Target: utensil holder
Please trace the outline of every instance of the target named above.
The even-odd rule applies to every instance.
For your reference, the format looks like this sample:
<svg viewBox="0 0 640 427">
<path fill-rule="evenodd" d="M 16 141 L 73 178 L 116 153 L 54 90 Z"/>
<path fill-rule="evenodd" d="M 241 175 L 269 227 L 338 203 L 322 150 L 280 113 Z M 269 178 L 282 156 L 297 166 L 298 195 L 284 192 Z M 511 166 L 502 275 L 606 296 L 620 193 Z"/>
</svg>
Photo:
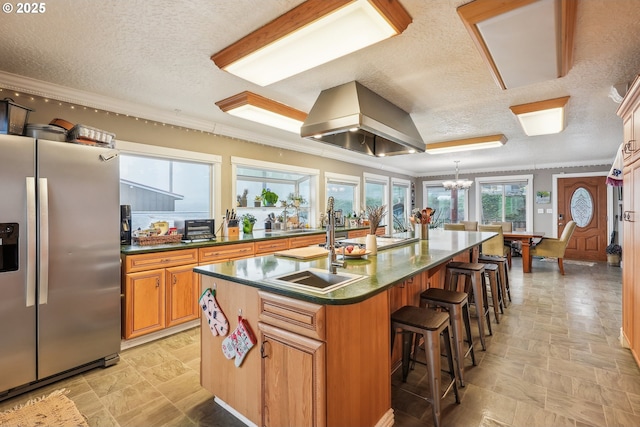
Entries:
<svg viewBox="0 0 640 427">
<path fill-rule="evenodd" d="M 429 231 L 428 224 L 420 224 L 419 232 L 421 241 L 422 240 L 428 240 L 429 238 Z"/>
</svg>

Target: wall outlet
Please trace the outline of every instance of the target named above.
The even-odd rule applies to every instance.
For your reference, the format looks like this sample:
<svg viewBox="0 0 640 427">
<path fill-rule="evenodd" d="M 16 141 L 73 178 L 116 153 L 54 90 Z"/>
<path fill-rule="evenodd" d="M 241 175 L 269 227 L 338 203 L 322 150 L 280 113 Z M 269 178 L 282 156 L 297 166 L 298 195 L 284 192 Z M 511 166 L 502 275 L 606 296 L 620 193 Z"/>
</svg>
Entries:
<svg viewBox="0 0 640 427">
<path fill-rule="evenodd" d="M 543 208 L 539 208 L 538 210 L 537 208 L 537 212 L 538 214 L 542 214 L 544 213 L 544 209 Z"/>
</svg>

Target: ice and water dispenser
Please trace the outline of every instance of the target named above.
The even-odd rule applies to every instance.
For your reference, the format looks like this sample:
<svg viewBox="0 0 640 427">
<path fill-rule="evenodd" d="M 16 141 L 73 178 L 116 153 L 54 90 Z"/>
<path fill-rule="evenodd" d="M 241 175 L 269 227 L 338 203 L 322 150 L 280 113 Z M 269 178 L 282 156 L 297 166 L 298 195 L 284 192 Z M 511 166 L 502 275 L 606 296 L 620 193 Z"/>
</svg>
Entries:
<svg viewBox="0 0 640 427">
<path fill-rule="evenodd" d="M 19 249 L 18 247 L 19 227 L 17 223 L 0 223 L 0 272 L 14 271 L 18 270 L 18 257 Z"/>
</svg>

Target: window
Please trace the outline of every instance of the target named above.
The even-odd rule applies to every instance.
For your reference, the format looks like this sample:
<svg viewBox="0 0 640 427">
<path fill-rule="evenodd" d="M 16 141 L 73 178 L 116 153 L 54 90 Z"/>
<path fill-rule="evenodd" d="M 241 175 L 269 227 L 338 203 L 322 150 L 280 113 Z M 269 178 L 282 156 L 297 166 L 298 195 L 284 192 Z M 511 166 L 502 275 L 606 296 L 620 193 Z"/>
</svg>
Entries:
<svg viewBox="0 0 640 427">
<path fill-rule="evenodd" d="M 360 193 L 360 178 L 356 176 L 344 175 L 327 172 L 325 172 L 325 190 L 327 199 L 332 196 L 334 199 L 334 209 L 342 211 L 345 217 L 359 213 L 360 205 L 359 195 Z"/>
<path fill-rule="evenodd" d="M 238 215 L 250 214 L 256 217 L 255 230 L 265 229 L 265 221 L 269 218 L 274 218 L 280 222 L 286 222 L 289 227 L 315 226 L 315 213 L 311 208 L 317 199 L 317 188 L 318 170 L 268 162 L 232 157 L 232 163 L 235 200 L 234 206 L 237 206 Z M 274 207 L 264 206 L 264 200 L 258 208 L 254 202 L 256 197 L 261 195 L 263 189 L 268 189 L 278 195 L 278 200 Z M 296 207 L 289 198 L 290 195 L 299 195 L 306 201 Z M 246 191 L 246 204 L 242 200 Z"/>
<path fill-rule="evenodd" d="M 380 225 L 391 224 L 392 213 L 389 204 L 388 185 L 389 187 L 389 177 L 386 176 L 364 173 L 365 190 L 365 208 L 368 206 L 379 206 L 386 205 L 387 209 L 386 220 L 384 218 Z"/>
<path fill-rule="evenodd" d="M 440 181 L 423 181 L 423 200 L 426 200 L 426 206 L 422 207 L 429 207 L 435 209 L 434 218 L 432 222 L 433 226 L 440 227 L 446 223 L 465 221 L 469 219 L 468 212 L 469 201 L 468 200 L 468 190 L 457 190 L 456 196 L 457 202 L 457 221 L 452 220 L 451 204 L 452 202 L 452 192 L 445 189 Z"/>
<path fill-rule="evenodd" d="M 213 218 L 214 173 L 220 161 L 219 156 L 133 143 L 118 140 L 120 168 L 120 204 L 131 205 L 131 226 L 133 230 L 149 228 L 151 223 L 160 220 L 167 220 L 172 227 L 176 220 Z"/>
<path fill-rule="evenodd" d="M 397 178 L 392 178 L 392 204 L 393 232 L 402 232 L 409 229 L 409 221 L 408 219 L 411 213 L 411 206 L 410 183 L 408 180 L 404 180 Z"/>
<path fill-rule="evenodd" d="M 476 208 L 477 216 L 480 224 L 488 224 L 494 222 L 511 222 L 513 230 L 525 230 L 530 231 L 532 224 L 533 198 L 533 175 L 520 175 L 477 179 L 476 199 L 481 201 Z"/>
</svg>

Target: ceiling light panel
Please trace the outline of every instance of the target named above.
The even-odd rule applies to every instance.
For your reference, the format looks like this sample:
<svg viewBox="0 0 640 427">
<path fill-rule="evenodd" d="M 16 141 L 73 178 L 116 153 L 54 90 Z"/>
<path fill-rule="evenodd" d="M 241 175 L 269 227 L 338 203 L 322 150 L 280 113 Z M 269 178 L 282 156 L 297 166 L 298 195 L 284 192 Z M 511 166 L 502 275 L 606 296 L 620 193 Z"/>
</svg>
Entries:
<svg viewBox="0 0 640 427">
<path fill-rule="evenodd" d="M 301 111 L 253 93 L 246 91 L 215 103 L 223 112 L 252 121 L 281 129 L 298 134 L 307 114 Z"/>
<path fill-rule="evenodd" d="M 308 0 L 275 20 L 214 55 L 211 58 L 218 67 L 249 81 L 265 86 L 310 69 L 388 38 L 400 33 L 411 23 L 411 18 L 403 7 L 395 0 Z"/>
<path fill-rule="evenodd" d="M 502 134 L 487 136 L 465 139 L 426 144 L 426 152 L 430 154 L 437 154 L 457 152 L 467 151 L 500 147 L 507 143 L 507 138 Z"/>
<path fill-rule="evenodd" d="M 570 96 L 563 97 L 531 103 L 518 105 L 510 107 L 512 111 L 517 117 L 526 135 L 530 136 L 534 136 L 559 133 L 564 130 L 565 124 L 565 106 Z"/>
<path fill-rule="evenodd" d="M 500 0 L 476 0 L 458 8 L 458 13 L 488 66 L 497 84 L 503 89 L 519 87 L 564 76 L 571 68 L 576 5 L 576 0 L 512 0 L 507 2 Z"/>
</svg>

